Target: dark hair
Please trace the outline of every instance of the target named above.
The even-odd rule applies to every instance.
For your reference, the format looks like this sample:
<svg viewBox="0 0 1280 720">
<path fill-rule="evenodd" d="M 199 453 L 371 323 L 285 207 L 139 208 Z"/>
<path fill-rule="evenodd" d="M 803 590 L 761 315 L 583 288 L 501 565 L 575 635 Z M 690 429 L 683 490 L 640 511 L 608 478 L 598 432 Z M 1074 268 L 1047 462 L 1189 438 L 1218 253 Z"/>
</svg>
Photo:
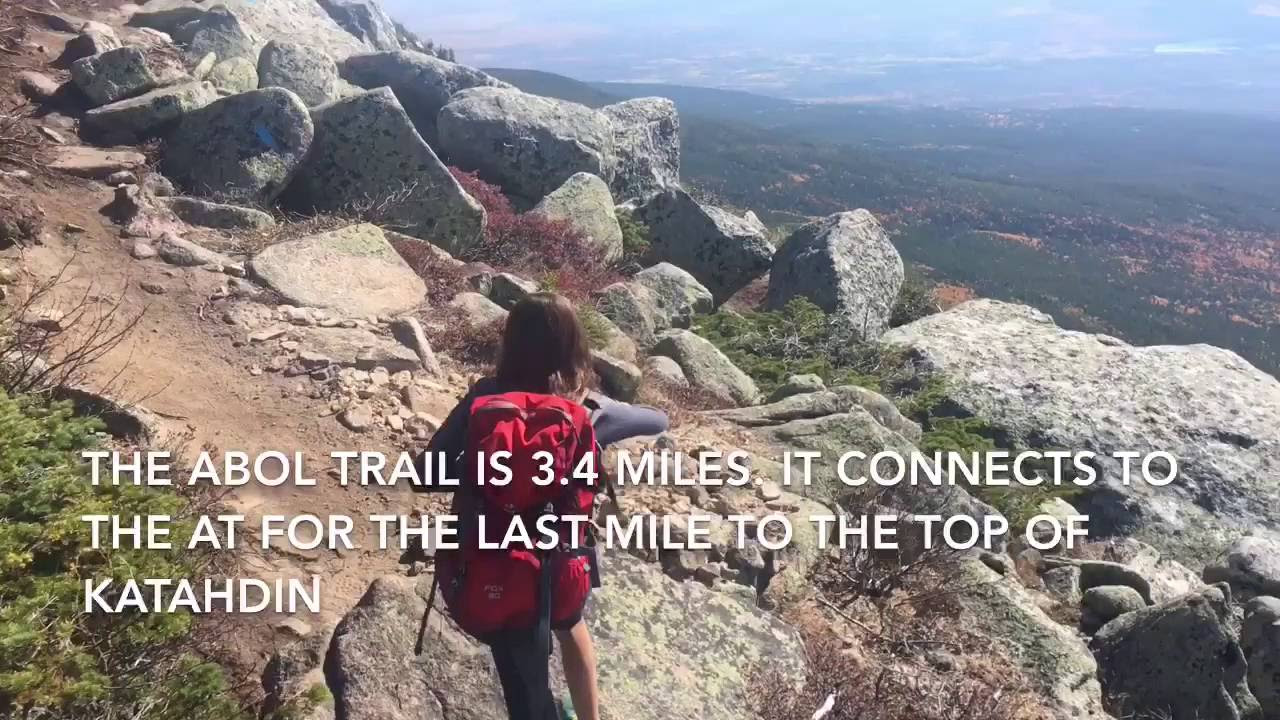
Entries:
<svg viewBox="0 0 1280 720">
<path fill-rule="evenodd" d="M 499 384 L 514 391 L 535 392 L 572 397 L 586 389 L 590 378 L 591 358 L 586 335 L 569 300 L 555 293 L 533 293 L 520 300 L 509 313 L 504 330 L 501 352 L 495 374 Z"/>
</svg>

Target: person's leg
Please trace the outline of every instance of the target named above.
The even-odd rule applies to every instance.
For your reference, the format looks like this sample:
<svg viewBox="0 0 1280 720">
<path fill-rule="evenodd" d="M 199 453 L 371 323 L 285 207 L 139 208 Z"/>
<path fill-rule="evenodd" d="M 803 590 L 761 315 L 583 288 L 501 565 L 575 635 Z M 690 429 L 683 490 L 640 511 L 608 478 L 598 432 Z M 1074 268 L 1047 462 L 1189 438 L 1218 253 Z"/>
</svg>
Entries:
<svg viewBox="0 0 1280 720">
<path fill-rule="evenodd" d="M 589 631 L 584 621 L 580 620 L 569 630 L 556 630 L 556 636 L 560 645 L 565 677 L 578 720 L 599 720 L 599 699 L 595 651 Z"/>
<path fill-rule="evenodd" d="M 558 720 L 554 699 L 549 684 L 548 659 L 545 646 L 530 637 L 526 638 L 521 635 L 501 638 L 489 643 L 506 702 L 510 720 Z"/>
</svg>

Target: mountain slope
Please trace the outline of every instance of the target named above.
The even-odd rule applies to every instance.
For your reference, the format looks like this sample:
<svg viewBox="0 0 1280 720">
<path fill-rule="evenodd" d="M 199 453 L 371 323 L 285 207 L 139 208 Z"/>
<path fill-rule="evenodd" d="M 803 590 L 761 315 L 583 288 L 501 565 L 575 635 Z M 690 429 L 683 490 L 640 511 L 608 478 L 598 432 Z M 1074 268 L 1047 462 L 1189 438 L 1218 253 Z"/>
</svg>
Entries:
<svg viewBox="0 0 1280 720">
<path fill-rule="evenodd" d="M 627 98 L 606 92 L 591 85 L 562 75 L 537 70 L 502 68 L 483 68 L 484 71 L 529 93 L 570 101 L 593 107 L 599 107 L 618 102 Z"/>
</svg>

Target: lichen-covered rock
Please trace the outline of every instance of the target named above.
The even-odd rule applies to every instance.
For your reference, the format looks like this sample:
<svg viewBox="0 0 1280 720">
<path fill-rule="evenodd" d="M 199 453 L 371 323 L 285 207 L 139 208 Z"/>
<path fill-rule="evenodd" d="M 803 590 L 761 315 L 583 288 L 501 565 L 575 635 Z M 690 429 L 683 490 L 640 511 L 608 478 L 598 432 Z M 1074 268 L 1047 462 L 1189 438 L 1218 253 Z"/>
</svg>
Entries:
<svg viewBox="0 0 1280 720">
<path fill-rule="evenodd" d="M 533 203 L 553 191 L 577 172 L 588 172 L 610 182 L 613 178 L 614 156 L 613 129 L 608 117 L 597 111 L 578 104 L 524 93 L 514 89 L 495 87 L 475 87 L 455 94 L 440 112 L 437 120 L 440 149 L 452 163 L 502 187 L 508 193 Z"/>
<path fill-rule="evenodd" d="M 136 96 L 161 86 L 176 83 L 187 77 L 182 68 L 163 55 L 149 53 L 137 46 L 125 46 L 78 60 L 71 65 L 71 80 L 95 107 Z"/>
<path fill-rule="evenodd" d="M 292 91 L 309 106 L 317 106 L 337 99 L 338 69 L 332 58 L 320 51 L 301 43 L 273 40 L 264 46 L 258 60 L 257 73 L 260 87 L 281 87 Z"/>
<path fill-rule="evenodd" d="M 798 450 L 816 451 L 826 460 L 813 463 L 809 484 L 790 487 L 791 491 L 827 504 L 840 503 L 845 507 L 866 508 L 873 504 L 894 508 L 902 512 L 966 516 L 980 518 L 999 513 L 972 497 L 961 487 L 910 486 L 905 484 L 883 491 L 855 490 L 842 482 L 837 472 L 838 463 L 834 461 L 855 448 L 870 458 L 885 450 L 908 458 L 919 449 L 902 434 L 886 426 L 882 419 L 889 416 L 875 409 L 879 403 L 875 398 L 850 395 L 848 399 L 837 404 L 838 412 L 812 417 L 807 410 L 800 418 L 788 420 L 788 408 L 803 409 L 802 395 L 771 405 L 778 420 L 758 425 L 749 422 L 743 426 L 764 446 L 774 449 L 773 456 L 781 459 L 783 452 Z M 849 459 L 845 464 L 845 472 L 850 477 L 867 476 L 870 471 L 870 460 Z M 999 547 L 1001 538 L 989 538 L 993 547 Z M 725 416 L 732 420 L 735 413 L 725 412 Z M 814 403 L 814 408 L 822 407 L 826 403 Z M 743 413 L 750 418 L 750 408 Z M 887 466 L 881 471 L 892 472 Z"/>
<path fill-rule="evenodd" d="M 1265 720 L 1280 720 L 1280 599 L 1273 597 L 1257 597 L 1247 602 L 1241 634 L 1241 643 L 1249 668 L 1248 678 L 1251 691 L 1260 702 Z"/>
<path fill-rule="evenodd" d="M 335 309 L 354 316 L 395 315 L 416 307 L 423 301 L 426 291 L 424 282 L 399 256 L 378 227 L 368 224 L 360 224 L 269 246 L 251 260 L 248 269 L 251 274 L 291 303 L 302 306 Z"/>
<path fill-rule="evenodd" d="M 455 296 L 449 303 L 450 307 L 460 311 L 463 315 L 464 320 L 470 327 L 475 328 L 502 322 L 507 318 L 508 312 L 484 295 L 474 292 L 463 292 Z"/>
<path fill-rule="evenodd" d="M 217 52 L 220 59 L 242 57 L 256 60 L 263 45 L 272 40 L 304 42 L 338 61 L 354 53 L 368 52 L 371 48 L 366 42 L 344 29 L 315 0 L 221 0 L 217 4 L 193 2 L 189 0 L 150 0 L 128 20 L 134 27 L 148 27 L 168 33 L 178 44 L 202 48 L 197 58 L 210 51 Z"/>
<path fill-rule="evenodd" d="M 538 284 L 510 273 L 497 273 L 490 276 L 488 297 L 499 306 L 509 310 L 528 295 L 539 292 Z"/>
<path fill-rule="evenodd" d="M 601 386 L 607 395 L 621 401 L 630 402 L 634 400 L 643 378 L 643 372 L 632 363 L 609 355 L 594 349 L 591 353 L 593 369 L 601 381 Z"/>
<path fill-rule="evenodd" d="M 291 92 L 280 88 L 269 88 L 226 97 L 185 115 L 166 143 L 162 171 L 174 182 L 192 194 L 225 198 L 230 200 L 269 203 L 283 190 L 310 148 L 314 132 L 311 118 L 303 102 Z"/>
<path fill-rule="evenodd" d="M 637 362 L 638 350 L 636 343 L 609 319 L 590 306 L 579 306 L 578 315 L 593 348 L 605 353 L 615 358 L 631 363 Z"/>
<path fill-rule="evenodd" d="M 602 560 L 603 587 L 595 592 L 584 614 L 596 645 L 602 704 L 606 720 L 655 717 L 736 720 L 746 714 L 751 668 L 768 667 L 797 682 L 803 675 L 803 647 L 796 631 L 765 612 L 742 605 L 699 584 L 673 582 L 654 567 L 623 554 L 609 554 Z M 423 653 L 415 655 L 419 624 L 426 607 L 425 595 L 431 582 L 391 576 L 375 580 L 356 607 L 336 626 L 323 672 L 335 701 L 336 716 L 356 720 L 423 718 L 438 720 L 484 720 L 506 716 L 500 685 L 487 649 L 458 630 L 437 601 L 424 636 Z M 566 695 L 558 652 L 550 658 L 552 683 L 557 697 Z"/>
<path fill-rule="evenodd" d="M 1151 602 L 1159 603 L 1205 589 L 1206 585 L 1201 579 L 1199 574 L 1177 561 L 1165 555 L 1149 544 L 1130 538 L 1117 538 L 1108 542 L 1103 558 L 1124 564 L 1147 581 L 1150 587 Z"/>
<path fill-rule="evenodd" d="M 1125 586 L 1133 589 L 1148 603 L 1152 602 L 1152 594 L 1149 581 L 1133 568 L 1117 562 L 1098 560 L 1080 560 L 1045 557 L 1047 566 L 1054 567 L 1066 564 L 1074 565 L 1080 569 L 1080 584 L 1082 590 L 1105 586 Z"/>
<path fill-rule="evenodd" d="M 660 263 L 633 275 L 631 282 L 648 290 L 648 298 L 652 304 L 649 309 L 656 331 L 672 328 L 686 328 L 690 326 L 695 315 L 709 313 L 714 309 L 712 293 L 688 272 L 670 263 Z"/>
<path fill-rule="evenodd" d="M 1080 585 L 1080 569 L 1075 566 L 1068 565 L 1048 569 L 1041 576 L 1045 590 L 1050 597 L 1065 605 L 1076 606 L 1082 601 L 1082 593 Z"/>
<path fill-rule="evenodd" d="M 431 55 L 406 49 L 401 51 L 382 52 L 353 55 L 340 64 L 340 74 L 345 80 L 364 88 L 390 87 L 393 91 L 428 144 L 438 151 L 437 118 L 441 110 L 457 92 L 473 87 L 498 87 L 509 88 L 510 86 L 477 69 L 443 60 Z"/>
<path fill-rule="evenodd" d="M 1085 611 L 1084 625 L 1088 628 L 1096 629 L 1124 614 L 1141 610 L 1147 607 L 1147 603 L 1137 591 L 1127 586 L 1103 585 L 1090 588 L 1083 593 L 1082 601 Z"/>
<path fill-rule="evenodd" d="M 1228 582 L 1235 593 L 1248 598 L 1257 595 L 1280 596 L 1280 543 L 1266 538 L 1246 536 L 1235 541 L 1228 549 L 1224 559 L 1206 567 L 1204 571 L 1204 580 L 1209 583 Z"/>
<path fill-rule="evenodd" d="M 1012 578 L 1003 578 L 974 558 L 960 564 L 961 575 L 954 580 L 967 589 L 956 596 L 966 610 L 965 621 L 968 626 L 997 641 L 1015 664 L 1033 684 L 1058 706 L 1063 717 L 1102 718 L 1100 690 L 1096 677 L 1097 665 L 1085 644 L 1072 631 L 1056 622 L 1038 608 L 1033 597 Z"/>
<path fill-rule="evenodd" d="M 84 135 L 106 144 L 134 144 L 164 132 L 189 112 L 202 108 L 218 99 L 218 95 L 213 85 L 207 82 L 191 82 L 156 89 L 138 96 L 94 108 L 85 113 L 81 125 Z"/>
<path fill-rule="evenodd" d="M 658 329 L 656 317 L 657 301 L 652 291 L 641 285 L 629 282 L 616 282 L 601 290 L 596 299 L 596 305 L 599 312 L 641 346 L 646 348 L 651 345 Z"/>
<path fill-rule="evenodd" d="M 607 184 L 597 176 L 586 173 L 576 173 L 557 189 L 548 195 L 535 207 L 534 211 L 552 219 L 564 221 L 588 238 L 592 245 L 600 249 L 607 260 L 614 260 L 621 256 L 623 238 L 616 214 L 615 203 Z"/>
<path fill-rule="evenodd" d="M 484 209 L 465 192 L 413 126 L 394 94 L 385 87 L 313 109 L 314 134 L 313 148 L 283 201 L 288 205 L 304 211 L 332 212 L 369 202 L 381 205 L 381 219 L 401 232 L 428 241 L 452 253 L 467 249 L 479 238 L 485 223 Z"/>
<path fill-rule="evenodd" d="M 383 51 L 393 51 L 401 48 L 394 22 L 377 1 L 371 0 L 319 0 L 320 4 L 334 21 L 344 29 L 376 50 Z"/>
<path fill-rule="evenodd" d="M 767 667 L 795 681 L 803 676 L 803 648 L 797 632 L 767 612 L 743 606 L 725 594 L 714 592 L 698 583 L 671 581 L 656 567 L 621 553 L 610 553 L 602 561 L 603 588 L 595 593 L 584 614 L 598 649 L 602 704 L 613 720 L 648 717 L 735 720 L 746 716 L 751 668 Z"/>
<path fill-rule="evenodd" d="M 735 365 L 711 342 L 687 330 L 675 329 L 660 334 L 651 352 L 669 357 L 677 362 L 691 385 L 708 393 L 727 405 L 741 406 L 755 404 L 759 399 L 759 391 L 753 380 Z"/>
<path fill-rule="evenodd" d="M 775 402 L 792 396 L 817 392 L 825 390 L 825 383 L 821 377 L 815 374 L 801 374 L 787 377 L 783 383 L 770 395 L 769 402 Z"/>
<path fill-rule="evenodd" d="M 689 384 L 680 365 L 670 358 L 663 356 L 651 356 L 645 359 L 643 371 L 646 376 L 650 376 L 675 387 L 685 387 Z"/>
<path fill-rule="evenodd" d="M 238 57 L 226 59 L 216 63 L 205 79 L 226 94 L 236 94 L 250 91 L 259 87 L 259 80 L 255 63 L 246 58 Z"/>
<path fill-rule="evenodd" d="M 424 637 L 423 654 L 415 654 L 419 626 L 426 607 L 426 588 L 408 578 L 390 576 L 375 580 L 355 607 L 337 624 L 325 663 L 324 673 L 334 698 L 336 715 L 351 720 L 394 720 L 423 717 L 429 720 L 480 720 L 505 716 L 507 710 L 488 649 L 462 633 L 449 619 L 438 601 Z"/>
<path fill-rule="evenodd" d="M 177 196 L 157 199 L 158 204 L 168 208 L 183 221 L 192 225 L 229 230 L 261 230 L 275 225 L 275 220 L 270 214 L 256 209 L 212 202 L 196 198 Z"/>
<path fill-rule="evenodd" d="M 650 97 L 634 99 L 600 108 L 612 121 L 617 158 L 612 190 L 619 202 L 644 202 L 657 193 L 679 186 L 680 160 L 680 124 L 675 104 L 667 98 Z"/>
<path fill-rule="evenodd" d="M 859 386 L 845 385 L 825 390 L 797 394 L 759 406 L 729 410 L 713 411 L 708 413 L 744 427 L 760 427 L 783 424 L 796 420 L 818 418 L 847 412 L 854 407 L 859 407 L 871 414 L 882 426 L 899 434 L 911 442 L 918 442 L 923 432 L 918 424 L 903 416 L 894 403 L 878 393 Z"/>
<path fill-rule="evenodd" d="M 1247 664 L 1231 623 L 1230 590 L 1223 584 L 1146 609 L 1122 615 L 1104 626 L 1094 637 L 1091 645 L 1097 659 L 1107 710 L 1117 717 L 1150 715 L 1178 720 L 1262 720 L 1261 708 L 1247 686 Z"/>
<path fill-rule="evenodd" d="M 199 58 L 211 53 L 222 59 L 234 58 L 257 59 L 261 44 L 241 22 L 240 17 L 225 7 L 214 6 L 197 20 L 185 25 L 172 35 L 175 41 L 185 46 L 187 57 L 192 58 Z"/>
<path fill-rule="evenodd" d="M 768 272 L 774 249 L 759 230 L 739 217 L 719 208 L 697 202 L 684 189 L 674 188 L 655 195 L 637 212 L 637 218 L 649 226 L 651 233 L 650 251 L 654 258 L 671 263 L 689 272 L 711 291 L 717 304 L 722 303 L 752 280 Z"/>
<path fill-rule="evenodd" d="M 835 214 L 801 227 L 784 242 L 773 259 L 767 298 L 768 307 L 780 308 L 794 298 L 806 298 L 841 321 L 846 328 L 863 340 L 875 340 L 885 331 L 904 278 L 904 267 L 901 258 L 875 217 L 865 209 Z"/>
<path fill-rule="evenodd" d="M 1099 480 L 1071 502 L 1090 518 L 1091 534 L 1134 534 L 1175 558 L 1211 556 L 1241 533 L 1276 538 L 1276 507 L 1280 499 L 1280 382 L 1228 351 L 1203 345 L 1135 347 L 1112 337 L 1060 329 L 1049 316 L 1028 307 L 989 300 L 975 300 L 885 333 L 883 342 L 903 346 L 921 355 L 922 367 L 944 377 L 949 401 L 990 422 L 1020 447 L 1056 447 L 1097 453 Z M 1120 451 L 1141 453 L 1168 452 L 1178 460 L 1178 477 L 1168 486 L 1154 487 L 1140 480 L 1124 484 L 1122 464 L 1112 454 Z M 1157 461 L 1152 470 L 1162 476 L 1169 468 Z"/>
</svg>

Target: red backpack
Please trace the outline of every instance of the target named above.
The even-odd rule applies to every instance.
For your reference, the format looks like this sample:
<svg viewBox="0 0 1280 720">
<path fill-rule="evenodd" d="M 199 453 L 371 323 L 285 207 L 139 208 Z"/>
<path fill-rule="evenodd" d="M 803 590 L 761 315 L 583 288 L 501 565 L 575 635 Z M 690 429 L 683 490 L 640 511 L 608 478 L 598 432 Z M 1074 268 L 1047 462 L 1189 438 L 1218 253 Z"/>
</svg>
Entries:
<svg viewBox="0 0 1280 720">
<path fill-rule="evenodd" d="M 570 537 L 571 523 L 557 523 L 560 543 L 554 550 L 529 549 L 518 544 L 505 549 L 481 549 L 478 527 L 483 516 L 486 538 L 493 543 L 502 540 L 514 516 L 520 515 L 534 541 L 540 540 L 534 523 L 546 514 L 592 516 L 594 498 L 602 484 L 590 480 L 585 471 L 600 469 L 599 450 L 587 408 L 561 397 L 531 393 L 507 393 L 477 398 L 472 404 L 468 423 L 465 462 L 468 472 L 455 496 L 454 511 L 458 518 L 458 550 L 437 550 L 435 576 L 450 615 L 462 629 L 482 640 L 508 630 L 537 629 L 550 642 L 549 627 L 579 614 L 597 578 L 587 523 L 580 523 L 578 538 Z M 477 452 L 487 458 L 504 451 L 510 453 L 504 464 L 511 470 L 510 481 L 502 485 L 503 475 L 489 467 L 477 472 Z M 555 478 L 550 484 L 539 484 L 534 478 Z"/>
</svg>

